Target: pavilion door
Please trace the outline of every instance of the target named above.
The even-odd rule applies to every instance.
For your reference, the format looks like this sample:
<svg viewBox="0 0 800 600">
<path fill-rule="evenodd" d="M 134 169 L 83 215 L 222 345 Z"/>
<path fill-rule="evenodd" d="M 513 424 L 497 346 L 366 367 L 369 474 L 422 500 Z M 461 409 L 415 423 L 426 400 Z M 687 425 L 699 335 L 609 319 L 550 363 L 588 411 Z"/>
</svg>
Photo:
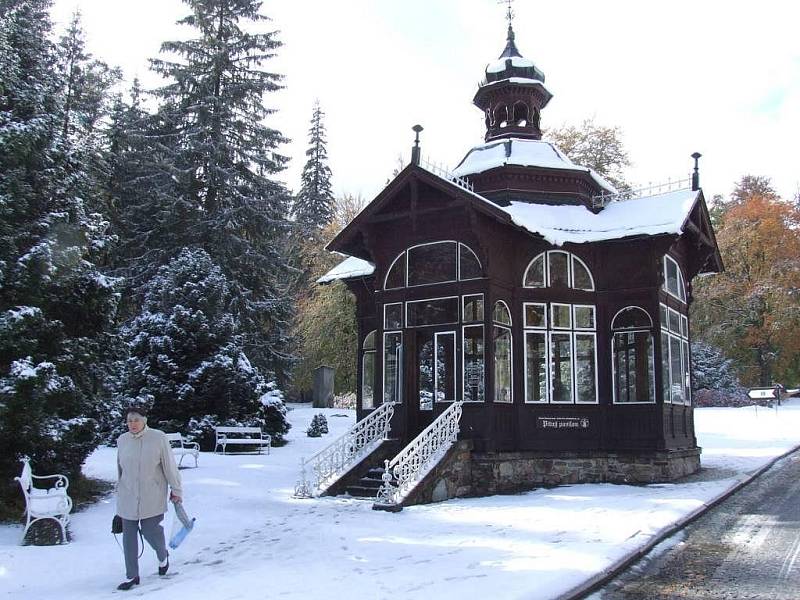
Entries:
<svg viewBox="0 0 800 600">
<path fill-rule="evenodd" d="M 455 398 L 456 388 L 456 332 L 452 331 L 417 330 L 415 337 L 415 346 L 413 355 L 415 361 L 413 373 L 416 381 L 412 389 L 413 396 L 409 400 L 409 437 L 413 438 L 432 422 Z"/>
</svg>

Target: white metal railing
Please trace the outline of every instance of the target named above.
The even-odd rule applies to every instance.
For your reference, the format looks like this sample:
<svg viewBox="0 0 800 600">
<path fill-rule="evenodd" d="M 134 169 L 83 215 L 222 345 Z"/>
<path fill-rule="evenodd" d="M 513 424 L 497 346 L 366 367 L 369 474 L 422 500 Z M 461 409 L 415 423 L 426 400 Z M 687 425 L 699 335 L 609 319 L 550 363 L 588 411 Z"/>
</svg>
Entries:
<svg viewBox="0 0 800 600">
<path fill-rule="evenodd" d="M 691 189 L 691 178 L 684 178 L 686 179 L 671 180 L 657 184 L 650 184 L 646 186 L 621 192 L 610 194 L 603 193 L 592 197 L 592 204 L 593 208 L 602 208 L 613 202 L 640 198 L 668 193 L 678 191 Z"/>
<path fill-rule="evenodd" d="M 434 174 L 453 183 L 458 186 L 466 190 L 474 193 L 474 185 L 466 179 L 455 175 L 439 164 L 434 164 L 423 158 L 420 158 L 420 166 L 425 169 Z"/>
<path fill-rule="evenodd" d="M 386 438 L 390 428 L 390 422 L 394 412 L 394 402 L 388 402 L 382 404 L 365 418 L 358 422 L 343 435 L 307 460 L 301 457 L 301 475 L 295 487 L 294 498 L 310 498 L 320 495 L 356 464 L 380 445 L 380 442 Z M 313 474 L 310 483 L 307 477 L 307 470 Z"/>
<path fill-rule="evenodd" d="M 377 504 L 390 505 L 399 505 L 422 478 L 437 464 L 456 441 L 459 431 L 459 423 L 463 409 L 463 401 L 456 401 L 412 441 L 391 461 L 386 460 L 383 481 L 376 498 Z"/>
</svg>

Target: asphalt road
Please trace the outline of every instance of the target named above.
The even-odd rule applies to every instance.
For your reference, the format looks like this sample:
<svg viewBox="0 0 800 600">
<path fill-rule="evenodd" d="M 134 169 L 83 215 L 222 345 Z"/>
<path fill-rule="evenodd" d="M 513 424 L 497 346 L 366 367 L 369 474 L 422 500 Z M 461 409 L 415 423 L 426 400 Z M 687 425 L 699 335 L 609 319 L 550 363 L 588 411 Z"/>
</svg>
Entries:
<svg viewBox="0 0 800 600">
<path fill-rule="evenodd" d="M 780 461 L 771 469 L 655 549 L 647 556 L 600 591 L 588 597 L 594 600 L 736 600 L 747 599 L 800 600 L 800 451 Z"/>
</svg>

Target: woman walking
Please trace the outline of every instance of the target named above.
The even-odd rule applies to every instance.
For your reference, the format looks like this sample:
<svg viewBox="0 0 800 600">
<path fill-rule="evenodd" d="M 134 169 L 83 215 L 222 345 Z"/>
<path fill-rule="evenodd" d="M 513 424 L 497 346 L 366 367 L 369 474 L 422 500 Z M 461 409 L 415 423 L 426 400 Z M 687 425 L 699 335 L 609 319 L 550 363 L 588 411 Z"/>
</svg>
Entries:
<svg viewBox="0 0 800 600">
<path fill-rule="evenodd" d="M 117 513 L 123 520 L 123 546 L 127 579 L 118 586 L 118 590 L 129 590 L 140 582 L 138 564 L 138 530 L 155 551 L 159 562 L 158 575 L 165 575 L 169 567 L 164 531 L 161 523 L 167 510 L 167 484 L 170 489 L 169 499 L 179 503 L 182 497 L 181 478 L 168 440 L 163 432 L 148 427 L 145 408 L 133 407 L 126 412 L 126 420 L 129 431 L 118 438 L 118 456 Z"/>
</svg>

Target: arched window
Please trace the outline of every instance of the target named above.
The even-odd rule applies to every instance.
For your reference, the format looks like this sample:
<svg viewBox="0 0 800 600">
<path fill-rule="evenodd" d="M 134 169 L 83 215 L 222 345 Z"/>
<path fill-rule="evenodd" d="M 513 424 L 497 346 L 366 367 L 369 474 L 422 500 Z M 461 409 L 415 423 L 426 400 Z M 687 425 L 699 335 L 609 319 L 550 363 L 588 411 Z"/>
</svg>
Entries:
<svg viewBox="0 0 800 600">
<path fill-rule="evenodd" d="M 612 357 L 614 402 L 619 404 L 642 403 L 655 403 L 655 374 L 654 365 L 653 322 L 648 313 L 640 307 L 630 306 L 619 311 L 612 320 Z"/>
<path fill-rule="evenodd" d="M 523 277 L 523 286 L 530 288 L 559 287 L 590 291 L 594 291 L 595 287 L 592 274 L 584 262 L 578 257 L 568 252 L 559 250 L 551 250 L 538 255 L 528 264 Z"/>
<path fill-rule="evenodd" d="M 664 270 L 664 282 L 662 287 L 667 293 L 683 302 L 686 302 L 686 291 L 685 284 L 682 272 L 677 262 L 669 255 L 665 255 L 663 264 Z"/>
<path fill-rule="evenodd" d="M 513 120 L 515 125 L 525 127 L 528 123 L 529 117 L 529 113 L 528 108 L 526 104 L 518 101 L 514 104 L 513 111 Z"/>
<path fill-rule="evenodd" d="M 375 360 L 376 350 L 376 331 L 374 330 L 365 336 L 362 346 L 362 360 L 361 389 L 362 409 L 372 409 L 374 405 Z"/>
<path fill-rule="evenodd" d="M 391 264 L 385 279 L 384 289 L 392 289 L 452 282 L 481 278 L 483 274 L 482 265 L 475 252 L 467 245 L 454 241 L 440 241 L 413 246 L 399 254 Z"/>
<path fill-rule="evenodd" d="M 497 301 L 494 306 L 493 313 L 494 385 L 494 401 L 509 403 L 513 402 L 512 391 L 512 347 L 511 316 L 507 304 L 502 301 Z"/>
<path fill-rule="evenodd" d="M 508 112 L 508 108 L 504 105 L 500 105 L 496 107 L 494 112 L 495 118 L 494 117 L 495 124 L 501 128 L 507 127 L 509 117 Z"/>
</svg>

